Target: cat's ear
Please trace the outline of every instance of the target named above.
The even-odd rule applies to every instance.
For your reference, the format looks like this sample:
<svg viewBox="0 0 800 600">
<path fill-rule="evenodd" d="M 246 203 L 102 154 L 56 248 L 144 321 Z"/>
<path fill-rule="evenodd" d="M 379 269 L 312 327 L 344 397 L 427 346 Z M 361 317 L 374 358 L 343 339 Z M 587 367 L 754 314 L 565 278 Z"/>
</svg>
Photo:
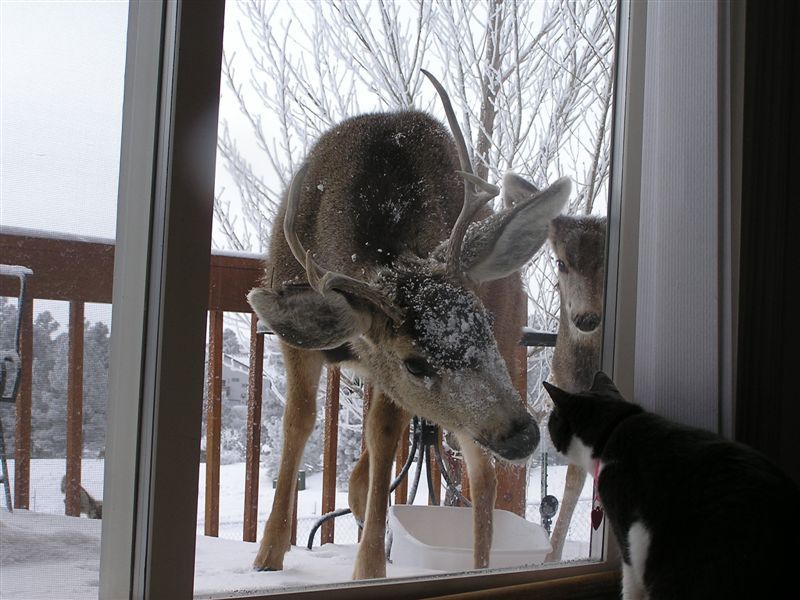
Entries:
<svg viewBox="0 0 800 600">
<path fill-rule="evenodd" d="M 602 371 L 597 371 L 594 378 L 590 391 L 600 393 L 617 398 L 622 399 L 621 395 L 611 378 Z"/>
<path fill-rule="evenodd" d="M 565 401 L 569 399 L 571 395 L 567 392 L 550 383 L 543 381 L 542 383 L 545 388 L 557 407 L 560 407 Z"/>
</svg>

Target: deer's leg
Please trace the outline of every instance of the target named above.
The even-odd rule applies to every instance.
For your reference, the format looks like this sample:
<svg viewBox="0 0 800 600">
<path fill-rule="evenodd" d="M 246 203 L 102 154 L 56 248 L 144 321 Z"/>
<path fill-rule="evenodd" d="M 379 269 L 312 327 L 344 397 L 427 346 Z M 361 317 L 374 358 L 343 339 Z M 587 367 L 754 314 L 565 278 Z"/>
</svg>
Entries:
<svg viewBox="0 0 800 600">
<path fill-rule="evenodd" d="M 315 425 L 316 411 L 316 393 L 323 359 L 321 353 L 301 350 L 282 343 L 282 350 L 287 373 L 287 393 L 283 419 L 283 440 L 281 460 L 271 512 L 266 524 L 254 565 L 257 570 L 282 570 L 284 556 L 290 545 L 292 517 L 298 469 L 306 442 Z"/>
<path fill-rule="evenodd" d="M 467 468 L 473 513 L 474 539 L 474 567 L 478 569 L 488 567 L 493 533 L 493 513 L 496 497 L 496 475 L 491 456 L 469 437 L 458 435 L 458 439 Z"/>
<path fill-rule="evenodd" d="M 348 486 L 348 503 L 354 517 L 358 521 L 361 526 L 363 526 L 366 510 L 369 485 L 369 450 L 365 448 L 351 474 Z M 397 448 L 398 440 L 390 441 L 386 441 Z M 396 432 L 399 438 L 404 429 L 398 429 Z"/>
<path fill-rule="evenodd" d="M 568 531 L 580 494 L 583 488 L 586 476 L 586 472 L 578 466 L 570 464 L 567 469 L 565 488 L 557 520 L 551 536 L 552 551 L 546 557 L 545 562 L 555 562 L 561 560 L 562 554 Z"/>
<path fill-rule="evenodd" d="M 397 441 L 408 420 L 408 414 L 392 402 L 383 393 L 377 392 L 373 398 L 367 417 L 366 437 L 367 441 L 369 479 L 363 532 L 356 559 L 353 579 L 381 578 L 386 576 L 385 536 L 388 499 Z"/>
</svg>

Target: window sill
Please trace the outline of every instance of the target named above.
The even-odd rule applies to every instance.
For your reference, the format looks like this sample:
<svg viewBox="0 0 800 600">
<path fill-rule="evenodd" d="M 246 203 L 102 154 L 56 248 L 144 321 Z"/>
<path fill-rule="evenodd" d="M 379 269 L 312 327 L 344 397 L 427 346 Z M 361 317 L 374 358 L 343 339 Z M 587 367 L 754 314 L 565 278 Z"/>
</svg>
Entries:
<svg viewBox="0 0 800 600">
<path fill-rule="evenodd" d="M 356 582 L 323 588 L 299 588 L 259 595 L 253 592 L 229 597 L 271 600 L 295 600 L 299 598 L 323 598 L 327 600 L 364 600 L 379 597 L 383 600 L 421 600 L 427 598 L 441 600 L 491 600 L 534 596 L 539 600 L 619 599 L 620 595 L 620 572 L 618 567 L 608 562 L 581 561 L 548 568 L 495 571 L 450 575 L 421 579 L 400 579 L 369 582 Z M 222 596 L 212 596 L 216 600 L 222 600 Z"/>
</svg>

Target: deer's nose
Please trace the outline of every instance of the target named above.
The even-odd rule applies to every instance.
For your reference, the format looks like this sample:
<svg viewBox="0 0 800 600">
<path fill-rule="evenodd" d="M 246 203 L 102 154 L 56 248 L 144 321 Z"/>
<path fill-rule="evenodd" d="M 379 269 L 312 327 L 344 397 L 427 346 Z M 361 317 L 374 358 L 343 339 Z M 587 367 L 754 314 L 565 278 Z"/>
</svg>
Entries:
<svg viewBox="0 0 800 600">
<path fill-rule="evenodd" d="M 512 423 L 510 430 L 490 444 L 490 449 L 506 460 L 517 460 L 527 458 L 536 448 L 540 439 L 540 434 L 538 426 L 532 416 L 526 414 L 526 417 L 515 419 Z"/>
<path fill-rule="evenodd" d="M 600 316 L 596 313 L 584 313 L 574 317 L 573 321 L 577 328 L 582 331 L 588 333 L 593 331 L 600 325 Z"/>
</svg>

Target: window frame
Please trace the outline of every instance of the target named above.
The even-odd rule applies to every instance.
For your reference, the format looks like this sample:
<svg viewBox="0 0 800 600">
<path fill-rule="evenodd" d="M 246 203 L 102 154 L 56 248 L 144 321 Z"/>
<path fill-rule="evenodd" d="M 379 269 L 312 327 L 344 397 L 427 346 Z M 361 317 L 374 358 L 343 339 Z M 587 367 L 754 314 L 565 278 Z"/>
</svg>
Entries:
<svg viewBox="0 0 800 600">
<path fill-rule="evenodd" d="M 193 588 L 198 472 L 202 406 L 194 400 L 202 395 L 206 314 L 208 293 L 224 2 L 152 2 L 132 0 L 129 7 L 128 40 L 112 317 L 114 324 L 109 372 L 109 416 L 101 551 L 100 598 L 184 598 Z"/>
<path fill-rule="evenodd" d="M 201 414 L 196 398 L 202 393 L 206 316 L 224 8 L 224 2 L 130 2 L 115 268 L 113 322 L 105 501 L 101 551 L 100 598 L 147 598 L 184 597 L 193 591 Z M 646 3 L 619 0 L 617 15 L 617 47 L 609 215 L 609 228 L 603 368 L 615 376 L 623 393 L 631 393 L 633 384 L 637 260 Z M 618 588 L 619 552 L 605 531 L 593 537 L 592 554 L 603 558 L 530 569 L 479 572 L 423 578 L 395 579 L 270 592 L 250 598 L 289 598 L 301 593 L 330 600 L 341 598 L 409 598 L 518 587 L 540 591 L 547 597 L 564 597 L 565 585 L 577 585 L 604 595 Z"/>
</svg>

